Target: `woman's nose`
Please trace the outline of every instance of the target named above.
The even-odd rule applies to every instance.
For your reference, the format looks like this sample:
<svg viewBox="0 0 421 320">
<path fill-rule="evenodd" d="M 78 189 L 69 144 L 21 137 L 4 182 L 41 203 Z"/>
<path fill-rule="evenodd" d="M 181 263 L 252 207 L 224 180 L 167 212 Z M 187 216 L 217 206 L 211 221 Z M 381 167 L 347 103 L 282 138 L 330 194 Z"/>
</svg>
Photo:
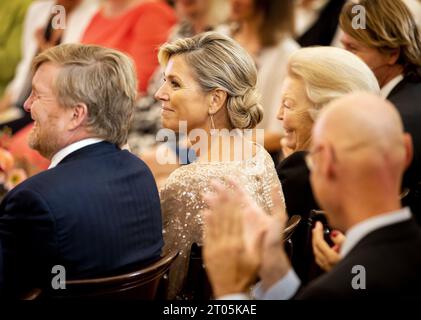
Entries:
<svg viewBox="0 0 421 320">
<path fill-rule="evenodd" d="M 164 82 L 161 86 L 157 91 L 155 94 L 155 99 L 160 100 L 165 100 L 165 101 L 169 99 L 169 97 L 165 90 L 166 83 Z"/>
</svg>

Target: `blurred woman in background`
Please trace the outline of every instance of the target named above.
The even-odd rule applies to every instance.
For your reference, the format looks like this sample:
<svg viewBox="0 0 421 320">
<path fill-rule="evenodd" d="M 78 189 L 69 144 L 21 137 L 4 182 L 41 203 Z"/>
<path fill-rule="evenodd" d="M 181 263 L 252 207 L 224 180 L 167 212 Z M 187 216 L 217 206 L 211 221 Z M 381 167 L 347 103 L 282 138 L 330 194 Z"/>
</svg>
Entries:
<svg viewBox="0 0 421 320">
<path fill-rule="evenodd" d="M 134 60 L 138 79 L 138 90 L 140 94 L 145 94 L 148 81 L 158 65 L 156 55 L 158 47 L 167 40 L 170 31 L 172 27 L 176 22 L 176 17 L 172 8 L 164 0 L 107 0 L 102 3 L 101 8 L 92 19 L 82 39 L 82 43 L 87 44 L 95 44 L 119 50 L 126 53 Z"/>
<path fill-rule="evenodd" d="M 299 45 L 292 39 L 293 27 L 294 5 L 293 0 L 231 0 L 231 25 L 219 28 L 218 31 L 229 35 L 245 48 L 254 59 L 258 73 L 258 90 L 261 96 L 261 101 L 264 111 L 264 118 L 257 128 L 265 130 L 264 145 L 269 152 L 275 155 L 273 159 L 277 160 L 277 155 L 281 149 L 280 141 L 282 132 L 282 127 L 276 119 L 276 114 L 281 100 L 280 91 L 282 83 L 286 74 L 286 64 L 289 57 L 292 53 L 299 49 Z"/>
</svg>

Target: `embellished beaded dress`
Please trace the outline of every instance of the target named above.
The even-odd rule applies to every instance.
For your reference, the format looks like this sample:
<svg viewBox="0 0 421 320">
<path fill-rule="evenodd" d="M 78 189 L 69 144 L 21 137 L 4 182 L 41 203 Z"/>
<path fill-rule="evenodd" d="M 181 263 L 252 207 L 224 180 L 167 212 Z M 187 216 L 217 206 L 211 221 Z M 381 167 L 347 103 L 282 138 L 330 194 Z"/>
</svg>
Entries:
<svg viewBox="0 0 421 320">
<path fill-rule="evenodd" d="M 202 244 L 203 224 L 201 210 L 207 208 L 202 199 L 202 194 L 212 190 L 209 184 L 211 179 L 222 179 L 229 176 L 234 178 L 256 201 L 269 215 L 272 206 L 271 191 L 274 185 L 280 185 L 278 177 L 271 157 L 263 147 L 258 146 L 256 154 L 252 158 L 238 161 L 212 162 L 196 162 L 179 168 L 170 175 L 165 185 L 160 192 L 165 244 L 164 252 L 180 250 L 179 256 L 171 267 L 168 298 L 172 299 L 176 298 L 183 286 L 186 278 L 191 247 L 193 243 Z"/>
</svg>

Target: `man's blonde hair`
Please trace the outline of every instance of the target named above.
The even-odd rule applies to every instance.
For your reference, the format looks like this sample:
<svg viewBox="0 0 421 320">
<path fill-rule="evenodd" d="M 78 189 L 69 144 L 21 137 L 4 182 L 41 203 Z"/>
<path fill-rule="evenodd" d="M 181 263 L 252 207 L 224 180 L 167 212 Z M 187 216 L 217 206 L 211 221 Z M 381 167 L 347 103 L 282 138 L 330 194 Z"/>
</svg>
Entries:
<svg viewBox="0 0 421 320">
<path fill-rule="evenodd" d="M 411 13 L 408 8 L 402 0 L 354 0 L 345 5 L 340 16 L 340 26 L 344 32 L 354 38 L 358 41 L 369 47 L 378 49 L 380 52 L 387 53 L 400 48 L 400 56 L 397 63 L 403 66 L 407 75 L 412 73 L 421 76 L 421 41 L 420 34 L 415 21 Z M 353 28 L 353 21 L 356 15 L 353 11 L 354 5 L 360 5 L 365 9 L 366 29 Z"/>
<path fill-rule="evenodd" d="M 137 86 L 134 65 L 130 58 L 118 51 L 111 49 L 92 45 L 70 44 L 64 44 L 49 49 L 38 55 L 33 62 L 33 69 L 34 73 L 42 64 L 49 62 L 54 64 L 61 68 L 56 78 L 54 89 L 59 104 L 63 107 L 70 108 L 79 103 L 86 103 L 88 110 L 88 120 L 86 124 L 89 131 L 95 136 L 120 146 L 126 143 L 128 132 L 133 114 L 135 101 L 137 94 Z"/>
</svg>

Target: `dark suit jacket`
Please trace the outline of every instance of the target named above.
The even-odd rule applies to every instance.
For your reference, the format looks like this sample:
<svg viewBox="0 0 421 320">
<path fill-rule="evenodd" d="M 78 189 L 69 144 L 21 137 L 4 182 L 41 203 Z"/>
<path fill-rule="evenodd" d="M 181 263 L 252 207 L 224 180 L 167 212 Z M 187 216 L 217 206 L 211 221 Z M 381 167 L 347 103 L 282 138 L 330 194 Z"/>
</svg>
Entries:
<svg viewBox="0 0 421 320">
<path fill-rule="evenodd" d="M 330 271 L 312 282 L 301 290 L 295 298 L 300 299 L 325 299 L 374 298 L 381 297 L 385 298 L 396 297 L 421 297 L 421 229 L 412 219 L 375 230 L 366 236 Z M 355 290 L 352 286 L 353 278 L 361 273 L 352 273 L 353 266 L 364 266 L 366 275 L 366 290 Z"/>
<path fill-rule="evenodd" d="M 403 186 L 408 188 L 412 191 L 405 200 L 403 205 L 410 205 L 412 212 L 417 213 L 417 221 L 421 224 L 421 194 L 421 81 L 420 77 L 410 77 L 408 76 L 396 86 L 389 95 L 388 98 L 397 108 L 401 116 L 406 131 L 411 134 L 414 148 L 414 158 L 410 166 L 404 176 Z"/>
<path fill-rule="evenodd" d="M 51 271 L 54 265 L 63 265 L 66 270 L 66 279 L 93 277 L 112 274 L 140 263 L 146 263 L 159 257 L 163 245 L 160 201 L 155 181 L 148 167 L 137 157 L 107 142 L 102 142 L 87 146 L 72 153 L 66 157 L 55 167 L 30 178 L 10 191 L 0 205 L 0 241 L 2 246 L 4 294 L 11 295 L 29 287 L 50 287 L 51 280 L 54 275 Z"/>
<path fill-rule="evenodd" d="M 330 0 L 322 10 L 318 18 L 312 26 L 302 35 L 295 40 L 303 47 L 314 46 L 329 46 L 332 42 L 337 30 L 339 23 L 339 17 L 343 6 L 346 0 Z"/>
</svg>

